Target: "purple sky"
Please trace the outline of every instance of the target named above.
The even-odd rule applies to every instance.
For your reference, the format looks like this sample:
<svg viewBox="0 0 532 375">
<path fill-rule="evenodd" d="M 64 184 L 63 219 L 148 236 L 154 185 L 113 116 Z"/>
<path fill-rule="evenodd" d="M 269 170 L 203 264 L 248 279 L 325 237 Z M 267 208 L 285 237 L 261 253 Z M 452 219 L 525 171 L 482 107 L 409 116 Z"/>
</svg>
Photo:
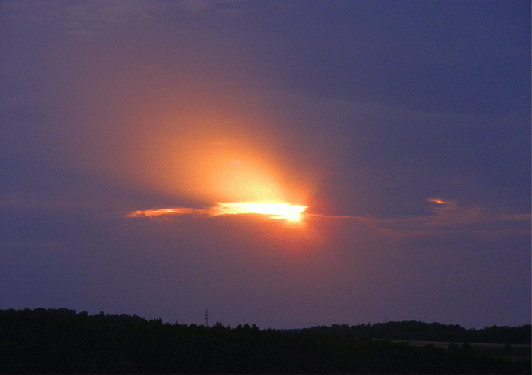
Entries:
<svg viewBox="0 0 532 375">
<path fill-rule="evenodd" d="M 201 324 L 207 307 L 211 322 L 256 324 L 261 328 L 293 328 L 319 325 L 375 323 L 393 320 L 422 320 L 480 328 L 491 325 L 521 325 L 531 322 L 531 260 L 530 1 L 333 1 L 329 2 L 208 0 L 202 1 L 36 1 L 3 0 L 0 15 L 0 308 L 66 307 L 79 311 L 133 314 L 187 324 Z M 198 213 L 220 202 L 278 200 L 309 206 L 299 225 L 252 215 L 213 216 L 190 214 L 152 218 L 126 217 L 130 211 L 182 207 Z"/>
</svg>

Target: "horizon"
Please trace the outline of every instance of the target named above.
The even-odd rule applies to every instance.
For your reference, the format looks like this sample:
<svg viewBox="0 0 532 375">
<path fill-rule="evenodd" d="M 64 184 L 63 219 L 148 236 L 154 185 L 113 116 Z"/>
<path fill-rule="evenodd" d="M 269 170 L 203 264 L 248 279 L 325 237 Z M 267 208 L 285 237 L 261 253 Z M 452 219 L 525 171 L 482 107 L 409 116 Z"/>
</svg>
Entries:
<svg viewBox="0 0 532 375">
<path fill-rule="evenodd" d="M 271 329 L 281 331 L 290 331 L 324 327 L 329 328 L 338 328 L 364 326 L 384 325 L 392 323 L 408 323 L 412 322 L 430 325 L 436 324 L 446 326 L 458 326 L 463 329 L 476 331 L 495 327 L 498 328 L 518 328 L 532 325 L 528 323 L 516 326 L 500 326 L 494 325 L 482 327 L 464 327 L 460 325 L 451 323 L 446 324 L 437 322 L 430 322 L 414 320 L 389 321 L 377 322 L 371 322 L 352 325 L 340 323 L 333 323 L 329 325 L 323 325 L 303 327 L 283 328 L 270 327 L 264 328 L 257 325 L 251 322 L 241 323 L 234 325 L 224 325 L 222 321 L 217 321 L 213 324 L 207 324 L 187 323 L 175 321 L 166 321 L 159 317 L 146 317 L 135 314 L 111 314 L 100 311 L 97 313 L 92 314 L 87 311 L 77 311 L 73 309 L 63 308 L 41 308 L 43 307 L 31 309 L 27 308 L 17 309 L 10 308 L 0 309 L 0 311 L 10 311 L 8 310 L 20 311 L 29 310 L 33 312 L 36 310 L 45 310 L 47 313 L 50 310 L 64 310 L 73 311 L 77 315 L 85 313 L 92 317 L 97 317 L 101 315 L 112 317 L 120 317 L 125 316 L 137 318 L 150 322 L 151 321 L 161 320 L 162 324 L 193 326 L 208 328 L 219 325 L 227 329 L 232 329 L 245 326 L 254 327 L 261 330 L 267 330 Z"/>
<path fill-rule="evenodd" d="M 515 326 L 500 326 L 495 324 L 482 327 L 465 327 L 461 325 L 453 323 L 446 323 L 422 321 L 412 319 L 371 322 L 355 324 L 339 323 L 332 323 L 328 325 L 319 325 L 313 326 L 284 328 L 270 327 L 264 328 L 257 325 L 252 322 L 239 323 L 234 325 L 229 324 L 225 325 L 223 321 L 217 321 L 212 324 L 198 323 L 190 323 L 175 321 L 165 320 L 160 317 L 151 317 L 141 316 L 134 313 L 130 314 L 118 313 L 107 313 L 101 309 L 98 313 L 91 313 L 85 310 L 79 311 L 72 309 L 57 307 L 43 308 L 45 307 L 38 307 L 33 309 L 27 308 L 16 309 L 12 308 L 2 308 L 1 311 L 6 311 L 10 310 L 21 311 L 28 310 L 33 311 L 42 309 L 46 311 L 51 310 L 65 310 L 74 311 L 76 315 L 86 313 L 90 316 L 96 317 L 102 314 L 105 316 L 115 317 L 116 316 L 126 316 L 133 317 L 148 321 L 161 320 L 163 324 L 193 326 L 209 328 L 220 324 L 222 327 L 232 329 L 243 325 L 254 326 L 259 329 L 264 330 L 272 329 L 275 330 L 299 330 L 311 328 L 325 327 L 329 328 L 340 327 L 372 326 L 377 325 L 383 325 L 391 323 L 397 323 L 412 322 L 430 325 L 437 324 L 447 326 L 458 326 L 467 330 L 482 330 L 493 327 L 502 328 L 517 328 L 531 325 L 531 323 L 526 323 Z"/>
</svg>

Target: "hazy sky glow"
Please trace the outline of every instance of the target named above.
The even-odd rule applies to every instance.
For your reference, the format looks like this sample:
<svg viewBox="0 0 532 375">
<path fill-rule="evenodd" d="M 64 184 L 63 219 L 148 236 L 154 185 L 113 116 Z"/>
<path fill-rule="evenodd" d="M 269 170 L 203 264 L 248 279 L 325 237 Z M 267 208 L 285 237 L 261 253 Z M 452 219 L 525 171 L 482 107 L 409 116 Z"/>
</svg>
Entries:
<svg viewBox="0 0 532 375">
<path fill-rule="evenodd" d="M 0 13 L 0 308 L 66 307 L 80 311 L 135 314 L 172 322 L 201 324 L 207 307 L 212 321 L 231 325 L 253 323 L 262 328 L 290 328 L 341 323 L 354 324 L 401 320 L 435 321 L 473 327 L 527 324 L 531 319 L 531 268 L 530 1 L 310 1 L 162 0 L 40 1 L 3 0 Z M 228 203 L 277 203 L 269 206 L 233 205 Z M 284 217 L 288 204 L 299 209 Z"/>
</svg>

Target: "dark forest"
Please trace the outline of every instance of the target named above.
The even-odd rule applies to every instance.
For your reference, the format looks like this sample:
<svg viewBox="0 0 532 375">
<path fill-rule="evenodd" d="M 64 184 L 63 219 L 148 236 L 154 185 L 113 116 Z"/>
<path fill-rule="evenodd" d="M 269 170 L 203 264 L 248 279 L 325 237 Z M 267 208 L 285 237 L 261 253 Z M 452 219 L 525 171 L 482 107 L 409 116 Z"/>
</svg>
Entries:
<svg viewBox="0 0 532 375">
<path fill-rule="evenodd" d="M 352 326 L 346 325 L 325 326 L 290 330 L 260 329 L 254 325 L 225 326 L 219 322 L 212 326 L 175 324 L 165 323 L 160 319 L 147 320 L 138 316 L 101 314 L 94 315 L 67 309 L 0 310 L 1 373 L 531 373 L 530 348 L 532 326 L 510 327 L 488 327 L 478 330 L 452 325 L 406 321 Z M 431 343 L 416 347 L 410 340 L 448 342 L 444 347 Z M 477 347 L 471 343 L 504 343 L 498 346 Z"/>
</svg>

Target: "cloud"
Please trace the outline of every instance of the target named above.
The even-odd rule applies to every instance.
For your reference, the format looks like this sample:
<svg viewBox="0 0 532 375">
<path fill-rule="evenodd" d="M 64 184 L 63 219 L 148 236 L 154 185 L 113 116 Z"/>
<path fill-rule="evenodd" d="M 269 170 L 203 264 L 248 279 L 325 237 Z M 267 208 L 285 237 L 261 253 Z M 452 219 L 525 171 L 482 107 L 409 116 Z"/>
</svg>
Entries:
<svg viewBox="0 0 532 375">
<path fill-rule="evenodd" d="M 363 225 L 371 227 L 378 233 L 382 235 L 405 235 L 409 236 L 424 235 L 428 233 L 480 233 L 503 236 L 528 234 L 531 220 L 531 214 L 511 214 L 492 209 L 481 208 L 480 206 L 468 207 L 459 204 L 455 201 L 448 201 L 437 198 L 430 198 L 426 200 L 429 207 L 427 213 L 423 215 L 396 217 L 382 217 L 367 215 L 363 216 L 349 215 L 332 215 L 306 212 L 307 206 L 292 206 L 287 203 L 262 204 L 258 203 L 219 203 L 211 207 L 202 209 L 185 207 L 165 208 L 131 211 L 124 217 L 129 218 L 156 218 L 189 215 L 213 217 L 231 215 L 244 215 L 253 214 L 275 219 L 329 220 L 351 222 L 356 226 Z"/>
<path fill-rule="evenodd" d="M 399 218 L 383 219 L 375 219 L 375 224 L 380 228 L 406 234 L 416 235 L 430 232 L 435 233 L 478 233 L 508 235 L 520 235 L 530 233 L 531 214 L 522 214 L 508 213 L 501 209 L 490 208 L 478 206 L 469 207 L 460 204 L 454 200 L 448 201 L 437 198 L 430 198 L 426 201 L 429 206 L 428 210 L 428 214 L 416 216 Z"/>
<path fill-rule="evenodd" d="M 308 207 L 304 206 L 293 206 L 288 203 L 282 203 L 276 202 L 274 203 L 218 203 L 214 206 L 204 209 L 198 209 L 182 207 L 145 210 L 139 210 L 128 213 L 126 216 L 131 218 L 138 217 L 156 217 L 165 216 L 188 215 L 203 215 L 214 216 L 258 214 L 273 219 L 284 219 L 290 221 L 295 221 L 299 220 Z"/>
<path fill-rule="evenodd" d="M 155 0 L 146 1 L 140 0 L 117 1 L 113 0 L 63 1 L 58 0 L 42 1 L 8 1 L 4 4 L 5 9 L 40 23 L 47 22 L 61 26 L 66 33 L 72 36 L 84 39 L 90 39 L 104 35 L 116 27 L 128 27 L 143 22 L 150 22 L 157 18 L 174 11 L 184 10 L 194 13 L 199 13 L 209 10 L 215 9 L 218 14 L 226 14 L 232 16 L 237 16 L 247 13 L 247 9 L 242 8 L 242 3 L 235 1 L 182 0 L 178 2 Z"/>
<path fill-rule="evenodd" d="M 169 10 L 170 4 L 159 0 L 148 1 L 136 0 L 121 1 L 107 0 L 72 1 L 40 1 L 8 1 L 3 5 L 13 16 L 28 18 L 37 22 L 58 25 L 69 35 L 89 39 L 103 35 L 116 26 L 123 27 L 132 25 L 138 22 L 150 20 L 155 15 L 160 15 Z"/>
</svg>

